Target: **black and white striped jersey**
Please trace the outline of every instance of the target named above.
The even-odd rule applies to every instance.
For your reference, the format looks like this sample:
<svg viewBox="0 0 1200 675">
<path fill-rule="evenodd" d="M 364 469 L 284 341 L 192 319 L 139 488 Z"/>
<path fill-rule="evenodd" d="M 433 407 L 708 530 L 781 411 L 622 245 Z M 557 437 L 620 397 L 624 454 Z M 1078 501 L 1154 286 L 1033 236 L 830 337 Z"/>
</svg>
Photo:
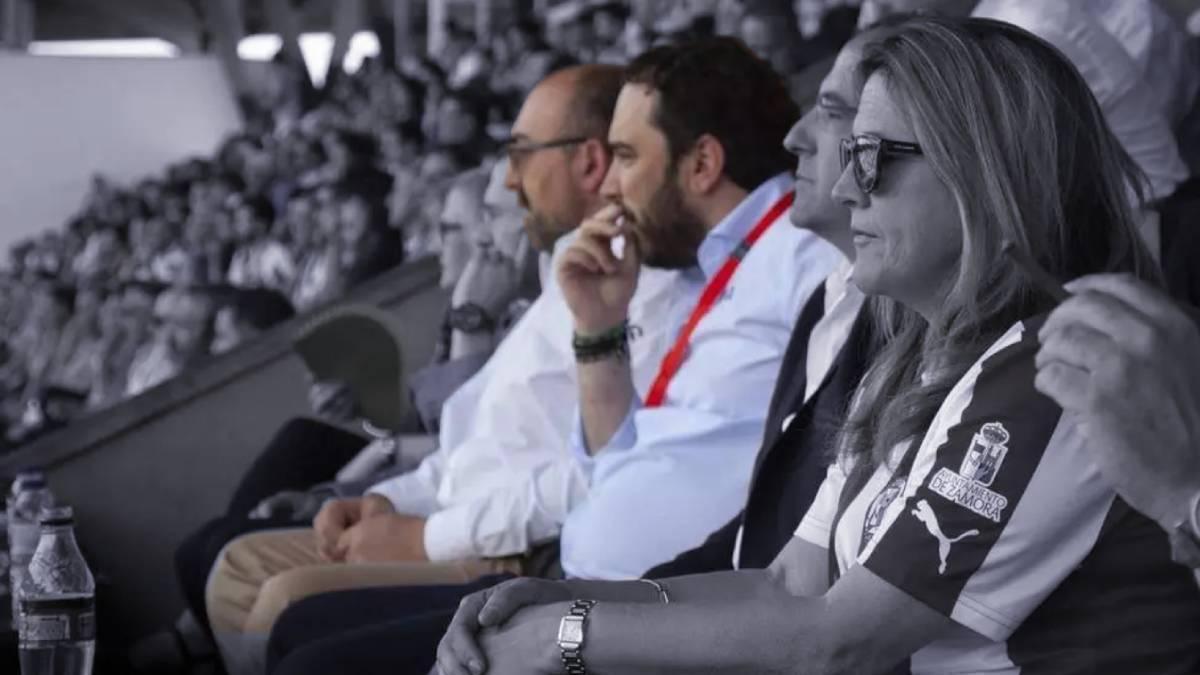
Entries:
<svg viewBox="0 0 1200 675">
<path fill-rule="evenodd" d="M 1054 402 L 1034 389 L 1038 319 L 1018 323 L 992 345 L 948 394 L 916 450 L 907 475 L 895 475 L 907 443 L 895 451 L 894 461 L 880 468 L 840 516 L 833 541 L 840 570 L 860 564 L 900 590 L 953 620 L 954 630 L 911 655 L 909 666 L 912 673 L 1137 674 L 1200 674 L 1200 593 L 1190 572 L 1172 563 L 1166 533 L 1120 500 L 1092 462 L 1080 431 Z M 845 477 L 844 467 L 835 462 L 813 506 L 796 532 L 805 540 L 827 548 Z"/>
</svg>

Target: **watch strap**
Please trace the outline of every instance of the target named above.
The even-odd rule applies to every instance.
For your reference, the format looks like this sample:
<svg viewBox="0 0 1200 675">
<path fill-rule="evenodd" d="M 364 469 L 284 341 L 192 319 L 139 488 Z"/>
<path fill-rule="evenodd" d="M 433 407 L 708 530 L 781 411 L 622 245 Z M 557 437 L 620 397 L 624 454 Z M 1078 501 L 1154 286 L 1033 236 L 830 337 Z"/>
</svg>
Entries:
<svg viewBox="0 0 1200 675">
<path fill-rule="evenodd" d="M 452 329 L 468 334 L 475 334 L 494 331 L 496 324 L 495 319 L 481 306 L 475 303 L 469 302 L 454 307 L 449 311 L 448 322 Z"/>
<path fill-rule="evenodd" d="M 568 675 L 586 675 L 587 671 L 582 655 L 583 643 L 581 642 L 578 646 L 568 647 L 560 644 L 561 656 L 564 667 L 564 672 Z M 576 618 L 580 620 L 585 628 L 588 615 L 597 602 L 593 600 L 575 600 L 572 604 L 566 618 Z"/>
</svg>

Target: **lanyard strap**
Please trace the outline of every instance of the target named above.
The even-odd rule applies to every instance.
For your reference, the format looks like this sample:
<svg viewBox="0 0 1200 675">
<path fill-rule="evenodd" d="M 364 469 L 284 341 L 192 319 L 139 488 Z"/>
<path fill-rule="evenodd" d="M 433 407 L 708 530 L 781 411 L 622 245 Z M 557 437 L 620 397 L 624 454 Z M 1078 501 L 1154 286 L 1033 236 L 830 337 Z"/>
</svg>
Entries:
<svg viewBox="0 0 1200 675">
<path fill-rule="evenodd" d="M 774 204 L 730 255 L 722 266 L 705 287 L 696 306 L 681 331 L 674 345 L 664 358 L 643 406 L 650 408 L 661 406 L 665 400 L 667 389 L 686 357 L 690 340 L 699 323 L 716 304 L 745 256 L 764 233 L 793 203 L 794 192 L 789 191 Z"/>
</svg>

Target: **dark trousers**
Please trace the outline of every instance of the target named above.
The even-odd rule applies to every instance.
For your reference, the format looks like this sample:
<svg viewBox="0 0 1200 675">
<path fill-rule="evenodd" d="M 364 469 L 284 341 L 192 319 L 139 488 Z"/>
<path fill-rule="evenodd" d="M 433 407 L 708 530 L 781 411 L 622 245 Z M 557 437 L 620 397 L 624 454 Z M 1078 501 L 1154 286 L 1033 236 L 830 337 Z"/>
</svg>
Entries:
<svg viewBox="0 0 1200 675">
<path fill-rule="evenodd" d="M 283 490 L 304 490 L 318 483 L 328 481 L 367 444 L 365 439 L 336 427 L 308 419 L 294 419 L 281 428 L 244 476 L 235 490 L 226 513 L 207 523 L 187 537 L 176 551 L 175 560 L 177 577 L 189 608 L 200 623 L 207 627 L 208 623 L 205 607 L 205 589 L 210 571 L 222 549 L 235 538 L 253 532 L 284 527 L 307 526 L 308 522 L 298 523 L 289 518 L 266 520 L 250 520 L 247 516 L 261 501 Z"/>
<path fill-rule="evenodd" d="M 463 597 L 514 577 L 510 575 L 493 575 L 465 585 L 376 588 L 323 594 L 303 600 L 288 608 L 274 625 L 268 648 L 268 673 L 280 675 L 428 675 L 436 660 L 436 649 Z"/>
</svg>

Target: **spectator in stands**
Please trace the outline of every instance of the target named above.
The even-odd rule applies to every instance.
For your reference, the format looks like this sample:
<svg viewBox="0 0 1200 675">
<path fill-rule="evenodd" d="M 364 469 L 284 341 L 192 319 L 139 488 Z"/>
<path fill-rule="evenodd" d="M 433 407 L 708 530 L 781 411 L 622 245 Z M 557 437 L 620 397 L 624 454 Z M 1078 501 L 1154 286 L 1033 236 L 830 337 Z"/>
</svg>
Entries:
<svg viewBox="0 0 1200 675">
<path fill-rule="evenodd" d="M 485 226 L 483 215 L 483 199 L 488 176 L 481 168 L 456 176 L 447 193 L 439 222 L 441 277 L 439 284 L 448 291 L 453 290 L 479 242 Z"/>
<path fill-rule="evenodd" d="M 1188 174 L 1177 145 L 1170 114 L 1177 91 L 1196 91 L 1194 65 L 1167 60 L 1143 66 L 1158 45 L 1179 40 L 1179 28 L 1172 22 L 1151 20 L 1159 11 L 1153 0 L 1095 3 L 1047 3 L 1030 0 L 1003 2 L 997 0 L 864 0 L 859 25 L 865 25 L 890 12 L 929 9 L 952 15 L 969 15 L 1011 22 L 1030 31 L 1059 48 L 1083 74 L 1126 151 L 1133 157 L 1145 175 L 1144 191 L 1151 200 L 1169 197 Z M 1144 28 L 1152 31 L 1151 37 L 1142 37 Z M 1124 25 L 1139 26 L 1134 30 L 1124 29 Z M 1194 81 L 1184 87 L 1184 80 Z"/>
<path fill-rule="evenodd" d="M 1153 285 L 1127 277 L 1097 275 L 1072 281 L 1065 286 L 1073 295 L 1051 313 L 1038 335 L 1042 346 L 1037 357 L 1036 387 L 1075 416 L 1102 473 L 1124 500 L 1160 525 L 1170 536 L 1174 560 L 1194 570 L 1200 569 L 1200 454 L 1196 440 L 1200 410 L 1195 354 L 1200 353 L 1200 335 L 1192 311 L 1177 305 Z"/>
<path fill-rule="evenodd" d="M 398 124 L 389 124 L 383 127 L 379 137 L 380 151 L 380 166 L 394 175 L 399 171 L 416 163 L 419 159 L 421 146 L 423 139 L 417 126 L 410 121 Z"/>
<path fill-rule="evenodd" d="M 403 259 L 403 251 L 398 234 L 386 226 L 387 216 L 383 201 L 383 192 L 373 192 L 369 189 L 355 184 L 347 184 L 337 192 L 340 222 L 338 233 L 339 237 L 338 282 L 344 291 L 395 266 Z"/>
<path fill-rule="evenodd" d="M 219 298 L 220 305 L 215 314 L 213 336 L 209 352 L 216 355 L 228 352 L 279 324 L 292 318 L 295 312 L 288 298 L 277 291 L 266 289 L 231 289 Z"/>
<path fill-rule="evenodd" d="M 551 72 L 564 66 L 564 57 L 556 52 L 545 40 L 537 24 L 530 21 L 518 21 L 509 27 L 505 35 L 509 60 L 498 65 L 490 87 L 494 93 L 523 96 Z"/>
<path fill-rule="evenodd" d="M 199 291 L 170 289 L 159 294 L 154 303 L 154 317 L 156 324 L 149 342 L 138 350 L 130 366 L 125 389 L 126 396 L 136 396 L 164 382 L 208 355 L 208 349 L 211 339 L 214 307 L 210 296 Z"/>
<path fill-rule="evenodd" d="M 99 285 L 80 286 L 75 294 L 72 312 L 64 326 L 49 368 L 48 383 L 65 390 L 76 392 L 86 397 L 93 387 L 95 373 L 92 366 L 103 344 L 103 332 L 101 324 L 101 313 L 107 299 Z"/>
<path fill-rule="evenodd" d="M 270 230 L 274 220 L 274 211 L 268 202 L 260 197 L 237 197 L 232 204 L 234 233 L 238 246 L 229 268 L 228 283 L 238 288 L 266 288 L 289 293 L 297 276 L 296 265 L 291 253 L 284 244 L 270 236 Z"/>
<path fill-rule="evenodd" d="M 158 287 L 137 283 L 127 283 L 117 292 L 110 296 L 101 309 L 99 317 L 102 341 L 91 363 L 93 385 L 88 396 L 88 406 L 93 409 L 109 407 L 124 398 L 128 377 L 133 361 L 139 350 L 150 338 L 153 308 L 158 292 Z"/>
<path fill-rule="evenodd" d="M 460 166 L 475 166 L 481 160 L 484 150 L 485 130 L 487 119 L 486 104 L 479 97 L 465 90 L 456 90 L 445 93 L 438 101 L 433 125 L 428 134 L 434 146 L 444 151 L 452 153 Z"/>
<path fill-rule="evenodd" d="M 1032 389 L 1037 330 L 1055 298 L 999 253 L 1006 239 L 1061 277 L 1102 270 L 1153 275 L 1153 262 L 1139 239 L 1124 187 L 1133 170 L 1081 77 L 1057 52 L 1021 29 L 992 21 L 921 19 L 865 53 L 866 80 L 852 138 L 842 142 L 846 168 L 833 193 L 851 209 L 856 248 L 855 281 L 867 294 L 880 295 L 880 324 L 891 336 L 864 379 L 838 446 L 838 460 L 793 539 L 769 569 L 670 579 L 661 584 L 517 581 L 464 603 L 441 650 L 442 672 L 512 672 L 558 673 L 565 655 L 546 646 L 572 598 L 601 600 L 576 606 L 587 617 L 585 662 L 591 669 L 662 673 L 713 670 L 779 673 L 802 663 L 815 672 L 980 671 L 1037 664 L 1055 671 L 1190 673 L 1200 656 L 1200 595 L 1187 572 L 1170 564 L 1161 531 L 1128 508 L 1095 470 L 1090 450 L 1071 417 Z M 994 158 L 1022 157 L 1021 167 Z"/>
<path fill-rule="evenodd" d="M 741 16 L 738 27 L 738 35 L 746 45 L 760 57 L 770 62 L 775 70 L 786 77 L 796 72 L 800 65 L 795 58 L 794 45 L 799 41 L 796 29 L 797 22 L 790 4 L 775 2 L 771 0 L 758 0 L 749 4 Z"/>
</svg>

